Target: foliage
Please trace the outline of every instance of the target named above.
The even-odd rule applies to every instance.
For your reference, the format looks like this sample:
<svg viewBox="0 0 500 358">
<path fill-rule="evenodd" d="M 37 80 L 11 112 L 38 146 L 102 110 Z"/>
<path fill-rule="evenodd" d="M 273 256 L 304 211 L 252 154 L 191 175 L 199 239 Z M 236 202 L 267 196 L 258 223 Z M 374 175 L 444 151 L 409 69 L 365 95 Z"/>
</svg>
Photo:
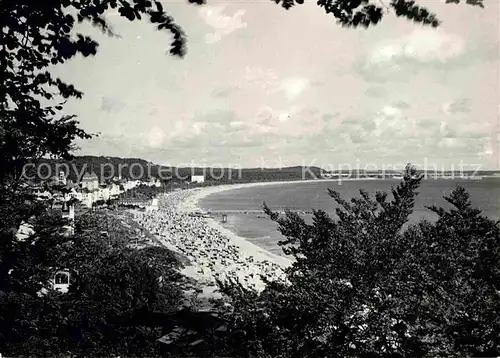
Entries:
<svg viewBox="0 0 500 358">
<path fill-rule="evenodd" d="M 74 0 L 14 1 L 2 0 L 0 4 L 0 23 L 2 28 L 0 46 L 0 166 L 0 306 L 0 348 L 3 355 L 56 355 L 71 352 L 84 355 L 138 354 L 147 355 L 155 351 L 151 341 L 159 333 L 159 326 L 119 326 L 123 317 L 150 305 L 169 313 L 178 303 L 178 276 L 172 271 L 175 265 L 172 261 L 161 262 L 166 271 L 158 272 L 141 259 L 166 255 L 159 249 L 138 254 L 122 247 L 118 251 L 94 234 L 88 235 L 81 231 L 72 239 L 60 233 L 62 221 L 45 213 L 43 205 L 34 205 L 33 199 L 11 184 L 17 184 L 25 164 L 47 156 L 70 159 L 76 138 L 87 139 L 91 136 L 80 128 L 75 116 L 61 114 L 65 100 L 71 97 L 81 98 L 82 92 L 49 73 L 50 66 L 64 63 L 78 54 L 86 57 L 96 54 L 98 44 L 87 35 L 73 33 L 76 22 L 89 21 L 111 36 L 115 35 L 102 16 L 107 12 L 117 10 L 120 15 L 132 21 L 146 17 L 160 30 L 167 30 L 173 38 L 170 54 L 181 56 L 185 54 L 185 34 L 159 3 L 146 0 Z M 367 26 L 380 22 L 384 8 L 364 0 L 320 0 L 318 4 L 345 26 Z M 52 292 L 39 298 L 38 293 L 55 269 L 61 266 L 81 269 L 80 279 L 67 296 Z M 396 14 L 420 23 L 437 26 L 436 17 L 408 0 L 392 0 L 389 5 Z M 332 227 L 336 236 L 363 226 L 348 215 L 345 226 L 336 226 L 317 213 L 320 230 L 306 229 L 319 237 L 328 236 L 324 229 Z M 326 272 L 305 259 L 289 273 L 293 281 L 323 285 L 326 279 L 301 273 L 300 269 L 311 266 L 321 276 Z M 308 331 L 311 321 L 303 320 L 294 329 L 305 343 L 295 340 L 287 351 L 302 352 L 317 339 Z M 280 287 L 286 294 L 284 300 L 272 305 L 270 311 L 301 312 L 287 299 L 300 298 L 300 284 L 297 292 Z M 15 240 L 15 234 L 19 225 L 35 214 L 35 234 L 24 241 Z M 254 351 L 278 351 L 284 344 L 275 333 Z M 384 220 L 382 216 L 367 224 L 374 234 L 394 234 L 397 224 L 374 230 Z M 357 259 L 353 267 L 369 271 L 361 251 L 354 250 L 351 256 Z M 310 290 L 296 304 L 316 303 L 318 298 Z M 497 331 L 494 325 L 483 338 L 483 351 L 490 346 L 489 340 Z M 371 352 L 380 344 L 369 341 L 363 345 L 363 352 Z M 326 343 L 311 347 L 315 352 L 330 351 Z M 382 278 L 374 274 L 373 287 L 384 287 Z M 287 9 L 293 5 L 293 0 L 274 0 Z M 263 327 L 270 322 L 267 318 L 245 328 Z M 351 352 L 338 340 L 334 340 L 339 352 Z M 478 314 L 477 327 L 483 327 L 489 320 Z M 488 310 L 495 313 L 497 301 L 487 301 Z M 162 286 L 156 279 L 158 274 L 165 275 L 167 282 Z M 346 307 L 352 311 L 359 308 L 356 302 L 347 302 Z M 255 343 L 260 337 L 257 331 L 246 345 Z M 302 231 L 307 228 L 298 221 L 293 224 Z M 336 322 L 342 322 L 342 314 L 335 313 Z M 301 313 L 304 320 L 314 307 Z M 280 291 L 269 291 L 268 296 L 281 295 Z M 325 313 L 313 312 L 319 319 L 330 313 Z M 470 4 L 481 5 L 481 0 L 468 0 Z M 304 253 L 320 253 L 309 247 Z M 276 332 L 270 325 L 264 332 Z M 327 330 L 328 340 L 336 336 Z M 274 320 L 284 327 L 283 318 Z M 244 317 L 252 316 L 254 310 L 249 310 Z M 306 246 L 312 244 L 300 235 Z M 493 269 L 491 280 L 498 279 Z M 407 204 L 395 203 L 399 209 Z M 200 5 L 202 0 L 189 0 Z M 368 212 L 362 219 L 372 218 Z M 319 326 L 324 327 L 323 321 L 317 320 Z M 357 235 L 369 235 L 361 230 Z M 320 238 L 319 245 L 327 245 Z M 297 220 L 290 215 L 290 222 Z M 336 332 L 339 328 L 327 328 Z M 288 337 L 296 338 L 295 332 Z M 238 327 L 238 321 L 231 327 Z"/>
<path fill-rule="evenodd" d="M 123 235 L 130 237 L 132 233 L 119 225 L 118 221 L 100 214 L 88 214 L 78 219 L 75 237 L 65 237 L 49 230 L 59 226 L 47 216 L 36 223 L 34 237 L 17 245 L 24 247 L 23 255 L 19 254 L 13 258 L 12 272 L 8 276 L 7 285 L 2 285 L 2 315 L 0 319 L 1 351 L 9 355 L 45 355 L 49 356 L 66 353 L 104 356 L 124 354 L 128 356 L 155 354 L 157 347 L 156 341 L 162 334 L 169 320 L 164 318 L 153 325 L 145 320 L 132 325 L 128 322 L 139 312 L 162 314 L 170 314 L 180 309 L 184 299 L 182 292 L 191 286 L 177 270 L 179 263 L 170 251 L 162 247 L 147 247 L 140 250 L 127 248 L 128 240 Z M 41 297 L 37 294 L 47 283 L 56 270 L 69 269 L 73 272 L 69 293 L 65 294 L 50 291 Z M 108 229 L 109 238 L 104 239 L 101 234 L 102 229 Z"/>
<path fill-rule="evenodd" d="M 297 259 L 287 273 L 289 284 L 273 283 L 260 295 L 231 285 L 223 289 L 233 301 L 230 319 L 231 338 L 244 343 L 235 354 L 250 357 L 327 357 L 494 356 L 499 355 L 500 315 L 500 227 L 497 223 L 480 215 L 480 211 L 471 207 L 469 197 L 463 188 L 456 188 L 446 200 L 454 207 L 448 210 L 429 208 L 438 215 L 436 223 L 423 221 L 404 230 L 405 224 L 413 209 L 415 195 L 421 178 L 412 178 L 414 173 L 409 167 L 402 183 L 392 190 L 392 199 L 379 191 L 373 199 L 362 189 L 359 197 L 347 202 L 334 191 L 328 192 L 338 205 L 335 219 L 320 211 L 315 211 L 312 225 L 308 224 L 299 216 L 289 211 L 284 219 L 264 207 L 286 238 L 281 244 L 285 252 Z"/>
<path fill-rule="evenodd" d="M 133 2 L 112 0 L 98 1 L 65 0 L 61 1 L 50 0 L 45 2 L 5 1 L 0 2 L 0 22 L 3 29 L 0 49 L 2 86 L 0 92 L 0 111 L 2 115 L 0 150 L 2 154 L 2 182 L 21 176 L 21 169 L 27 160 L 36 160 L 48 154 L 53 156 L 69 158 L 74 139 L 91 137 L 78 127 L 78 123 L 73 116 L 56 117 L 64 102 L 44 106 L 43 101 L 52 103 L 58 98 L 81 97 L 82 93 L 58 78 L 54 78 L 48 70 L 51 65 L 65 62 L 78 54 L 85 56 L 95 55 L 98 44 L 89 37 L 79 33 L 74 36 L 73 31 L 76 21 L 88 21 L 99 27 L 108 34 L 114 35 L 102 16 L 107 11 L 117 9 L 120 15 L 132 20 L 141 18 L 141 14 L 146 16 L 160 30 L 164 29 L 172 33 L 173 39 L 171 50 L 172 54 L 180 55 L 184 53 L 184 33 L 163 10 L 161 3 L 142 0 Z"/>
<path fill-rule="evenodd" d="M 144 185 L 140 185 L 118 195 L 118 199 L 124 199 L 131 198 L 142 199 L 147 200 L 155 198 L 157 195 L 165 192 L 165 188 L 153 186 Z"/>
</svg>

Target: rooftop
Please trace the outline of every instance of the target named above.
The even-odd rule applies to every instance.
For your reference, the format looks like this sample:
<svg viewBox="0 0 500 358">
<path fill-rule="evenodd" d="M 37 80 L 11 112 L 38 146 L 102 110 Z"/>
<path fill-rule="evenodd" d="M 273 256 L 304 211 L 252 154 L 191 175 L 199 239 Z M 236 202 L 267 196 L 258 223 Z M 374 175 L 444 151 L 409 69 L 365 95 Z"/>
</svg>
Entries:
<svg viewBox="0 0 500 358">
<path fill-rule="evenodd" d="M 93 173 L 86 173 L 82 178 L 82 180 L 97 180 L 98 178 L 96 174 L 92 172 Z"/>
</svg>

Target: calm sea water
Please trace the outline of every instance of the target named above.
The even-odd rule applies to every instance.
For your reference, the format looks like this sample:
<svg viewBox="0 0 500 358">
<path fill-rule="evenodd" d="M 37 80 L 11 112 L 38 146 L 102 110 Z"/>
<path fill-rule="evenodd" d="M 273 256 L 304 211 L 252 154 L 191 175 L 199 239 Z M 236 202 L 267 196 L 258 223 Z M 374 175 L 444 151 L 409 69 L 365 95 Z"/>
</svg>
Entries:
<svg viewBox="0 0 500 358">
<path fill-rule="evenodd" d="M 372 194 L 380 190 L 390 192 L 391 186 L 396 186 L 399 182 L 395 180 L 360 180 L 356 181 L 331 182 L 323 181 L 267 186 L 262 186 L 231 190 L 210 195 L 200 201 L 200 205 L 203 209 L 212 210 L 261 210 L 264 201 L 273 210 L 282 210 L 286 208 L 295 210 L 310 211 L 314 209 L 321 209 L 333 215 L 336 206 L 332 198 L 328 196 L 327 189 L 336 190 L 346 199 L 359 196 L 359 189 L 363 188 Z M 470 193 L 472 204 L 482 210 L 483 214 L 493 219 L 500 219 L 500 179 L 466 180 L 422 180 L 416 202 L 415 211 L 409 222 L 415 222 L 422 218 L 434 220 L 436 216 L 424 207 L 432 205 L 441 206 L 446 208 L 450 205 L 443 199 L 443 195 L 449 195 L 457 185 L 464 187 Z M 228 215 L 225 226 L 237 234 L 262 247 L 277 254 L 282 254 L 277 242 L 283 238 L 277 230 L 277 225 L 266 217 L 262 218 L 262 214 L 251 213 L 245 214 Z M 304 214 L 306 221 L 311 220 L 311 215 Z"/>
</svg>

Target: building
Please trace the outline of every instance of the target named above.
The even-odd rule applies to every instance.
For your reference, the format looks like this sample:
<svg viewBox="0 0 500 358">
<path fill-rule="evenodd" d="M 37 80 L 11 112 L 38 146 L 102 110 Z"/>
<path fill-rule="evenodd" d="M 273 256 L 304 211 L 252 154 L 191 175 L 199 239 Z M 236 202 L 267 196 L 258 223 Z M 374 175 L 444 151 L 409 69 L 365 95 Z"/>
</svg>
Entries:
<svg viewBox="0 0 500 358">
<path fill-rule="evenodd" d="M 54 267 L 54 274 L 44 287 L 36 294 L 40 297 L 48 293 L 50 289 L 56 290 L 62 293 L 67 293 L 69 290 L 70 284 L 77 281 L 78 270 L 61 269 L 57 270 Z"/>
<path fill-rule="evenodd" d="M 141 184 L 141 181 L 137 180 L 133 180 L 135 181 L 126 181 L 123 185 L 125 191 L 130 190 Z"/>
<path fill-rule="evenodd" d="M 72 203 L 64 202 L 62 208 L 62 217 L 63 219 L 67 219 L 71 221 L 73 221 L 75 217 L 74 206 L 74 204 Z"/>
<path fill-rule="evenodd" d="M 35 233 L 34 228 L 34 227 L 31 223 L 23 221 L 20 226 L 15 236 L 18 241 L 23 241 Z"/>
<path fill-rule="evenodd" d="M 91 173 L 91 174 L 86 173 L 83 177 L 81 181 L 81 185 L 82 189 L 94 190 L 99 188 L 99 183 L 97 175 L 95 173 Z"/>
<path fill-rule="evenodd" d="M 116 198 L 122 191 L 119 184 L 115 183 L 112 183 L 108 185 L 109 189 L 109 194 L 111 198 Z"/>
<path fill-rule="evenodd" d="M 58 183 L 60 185 L 65 185 L 63 186 L 67 185 L 67 179 L 63 171 L 61 171 L 59 172 Z"/>
<path fill-rule="evenodd" d="M 99 191 L 99 199 L 97 200 L 101 200 L 106 201 L 110 199 L 110 191 L 108 186 L 106 185 L 100 185 L 99 188 L 98 193 Z"/>
<path fill-rule="evenodd" d="M 191 178 L 191 183 L 202 183 L 206 180 L 205 179 L 204 175 L 192 175 Z"/>
<path fill-rule="evenodd" d="M 49 191 L 45 189 L 41 188 L 38 188 L 33 190 L 33 194 L 34 194 L 37 200 L 46 200 L 52 198 L 52 193 Z"/>
<path fill-rule="evenodd" d="M 159 178 L 154 177 L 147 180 L 149 181 L 143 184 L 145 184 L 152 187 L 161 187 L 161 181 L 157 179 Z"/>
<path fill-rule="evenodd" d="M 60 291 L 62 293 L 67 293 L 69 289 L 71 275 L 69 274 L 71 273 L 66 270 L 62 270 L 55 273 L 52 283 L 53 289 L 56 290 Z"/>
<path fill-rule="evenodd" d="M 72 202 L 68 202 L 64 201 L 61 211 L 62 211 L 62 218 L 68 220 L 68 224 L 64 226 L 67 235 L 74 235 L 74 222 L 75 214 L 74 205 Z"/>
<path fill-rule="evenodd" d="M 159 209 L 159 203 L 157 198 L 153 198 L 149 204 L 145 207 L 146 211 L 155 211 Z"/>
</svg>

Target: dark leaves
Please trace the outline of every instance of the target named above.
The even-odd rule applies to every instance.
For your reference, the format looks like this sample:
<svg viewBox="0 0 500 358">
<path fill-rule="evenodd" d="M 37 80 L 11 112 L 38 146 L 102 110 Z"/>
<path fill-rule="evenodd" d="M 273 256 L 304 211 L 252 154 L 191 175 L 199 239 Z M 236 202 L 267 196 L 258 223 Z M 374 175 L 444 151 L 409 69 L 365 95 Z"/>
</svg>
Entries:
<svg viewBox="0 0 500 358">
<path fill-rule="evenodd" d="M 388 6 L 381 2 L 379 4 L 365 0 L 317 0 L 318 6 L 323 7 L 326 13 L 334 16 L 338 23 L 343 26 L 356 28 L 357 26 L 368 27 L 379 23 L 384 15 L 384 9 L 387 14 L 392 7 L 397 17 L 404 17 L 414 22 L 435 27 L 439 26 L 439 21 L 435 14 L 430 13 L 426 8 L 418 5 L 412 0 L 392 0 Z M 475 6 L 484 7 L 482 0 L 467 0 L 466 3 Z M 448 3 L 459 3 L 461 0 L 444 0 Z M 283 4 L 284 8 L 289 8 L 294 2 Z M 275 2 L 280 3 L 278 0 Z"/>
<path fill-rule="evenodd" d="M 119 8 L 119 14 L 124 17 L 126 17 L 129 21 L 133 21 L 136 17 L 133 9 L 128 3 L 124 3 L 128 5 L 126 6 L 123 6 Z"/>
<path fill-rule="evenodd" d="M 367 0 L 318 0 L 317 4 L 325 9 L 326 13 L 331 13 L 341 25 L 349 27 L 357 27 L 359 26 L 368 27 L 373 24 L 377 24 L 381 20 L 383 11 L 381 7 L 369 4 Z"/>
<path fill-rule="evenodd" d="M 466 0 L 466 4 L 468 4 L 474 6 L 478 6 L 482 8 L 484 8 L 484 1 L 482 0 Z M 450 3 L 459 4 L 460 2 L 460 0 L 446 0 L 446 3 Z"/>
<path fill-rule="evenodd" d="M 301 2 L 292 0 L 273 0 L 277 5 L 281 4 L 282 7 L 287 10 L 294 6 L 296 4 L 294 3 L 301 4 Z M 303 4 L 303 1 L 302 2 Z"/>
<path fill-rule="evenodd" d="M 163 12 L 163 8 L 161 4 L 161 3 L 156 1 L 155 4 L 157 8 L 157 9 L 159 12 Z"/>
<path fill-rule="evenodd" d="M 430 13 L 425 9 L 415 4 L 415 1 L 409 0 L 394 0 L 389 4 L 395 11 L 396 15 L 399 17 L 405 17 L 412 21 L 426 25 L 430 25 L 433 27 L 439 26 L 439 21 L 435 15 Z"/>
</svg>

